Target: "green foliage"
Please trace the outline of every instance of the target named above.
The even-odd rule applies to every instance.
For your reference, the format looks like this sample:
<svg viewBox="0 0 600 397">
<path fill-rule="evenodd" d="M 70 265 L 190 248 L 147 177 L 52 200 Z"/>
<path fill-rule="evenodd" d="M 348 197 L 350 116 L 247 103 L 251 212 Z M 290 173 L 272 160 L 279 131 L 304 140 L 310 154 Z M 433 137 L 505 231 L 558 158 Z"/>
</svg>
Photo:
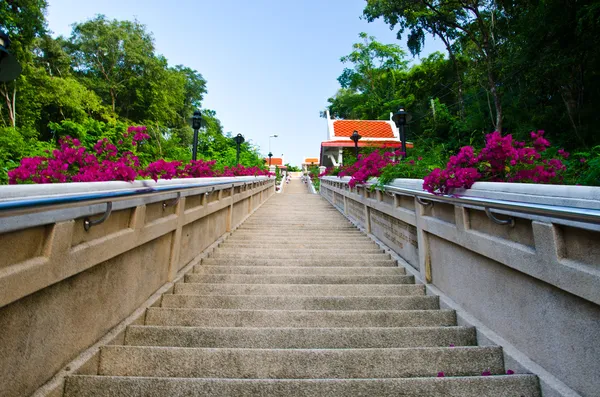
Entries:
<svg viewBox="0 0 600 397">
<path fill-rule="evenodd" d="M 582 151 L 571 154 L 568 160 L 564 161 L 567 166 L 567 172 L 565 176 L 565 183 L 594 186 L 600 186 L 600 144 L 587 151 Z"/>
<path fill-rule="evenodd" d="M 6 172 L 17 165 L 21 158 L 47 154 L 45 150 L 52 150 L 61 137 L 70 136 L 77 138 L 89 149 L 100 139 L 106 138 L 115 144 L 124 137 L 128 125 L 146 125 L 151 139 L 135 151 L 144 165 L 159 158 L 187 161 L 191 159 L 192 131 L 187 124 L 194 110 L 199 107 L 206 91 L 206 82 L 199 72 L 183 65 L 171 67 L 163 56 L 156 54 L 152 34 L 138 21 L 110 20 L 102 15 L 81 23 L 74 24 L 71 36 L 54 38 L 48 35 L 44 15 L 48 4 L 45 0 L 0 1 L 0 22 L 8 31 L 13 41 L 11 49 L 23 67 L 23 73 L 15 82 L 0 84 L 0 183 L 6 183 Z M 200 131 L 199 159 L 217 159 L 217 168 L 236 165 L 236 147 L 230 136 L 224 133 L 214 111 L 204 110 L 205 128 Z M 264 166 L 257 149 L 250 141 L 241 146 L 240 163 L 246 166 Z"/>
<path fill-rule="evenodd" d="M 571 164 L 582 173 L 594 170 L 593 147 L 600 145 L 600 135 L 595 131 L 600 123 L 600 114 L 597 110 L 600 96 L 600 48 L 592 44 L 600 40 L 600 6 L 593 0 L 497 2 L 472 2 L 408 0 L 368 0 L 363 15 L 369 21 L 381 18 L 397 32 L 399 38 L 407 38 L 410 52 L 414 55 L 421 54 L 427 35 L 433 35 L 446 46 L 446 54 L 434 53 L 409 67 L 404 61 L 403 54 L 362 34 L 359 41 L 342 61 L 354 65 L 338 77 L 342 88 L 329 101 L 329 110 L 336 117 L 350 119 L 387 119 L 401 104 L 414 116 L 408 127 L 408 139 L 430 148 L 439 146 L 445 157 L 466 145 L 483 146 L 485 135 L 498 128 L 520 140 L 527 140 L 531 130 L 544 129 L 548 138 L 556 145 L 575 153 L 586 153 L 590 155 L 587 163 Z M 590 183 L 595 177 L 591 171 L 589 179 L 572 177 L 569 181 Z"/>
<path fill-rule="evenodd" d="M 287 171 L 290 172 L 300 172 L 303 170 L 299 167 L 291 165 L 288 163 L 286 163 L 285 166 L 287 167 Z"/>
<path fill-rule="evenodd" d="M 394 165 L 389 165 L 383 168 L 381 175 L 378 179 L 378 185 L 382 186 L 398 178 L 421 179 L 430 173 L 433 169 L 442 167 L 446 164 L 449 157 L 449 153 L 443 145 L 429 145 L 425 140 L 416 142 L 414 149 L 407 149 L 407 158 Z"/>
<path fill-rule="evenodd" d="M 319 171 L 319 167 L 317 166 L 310 166 L 308 169 L 308 173 L 310 180 L 314 187 L 317 192 L 320 190 L 320 180 L 318 177 L 320 173 Z"/>
</svg>

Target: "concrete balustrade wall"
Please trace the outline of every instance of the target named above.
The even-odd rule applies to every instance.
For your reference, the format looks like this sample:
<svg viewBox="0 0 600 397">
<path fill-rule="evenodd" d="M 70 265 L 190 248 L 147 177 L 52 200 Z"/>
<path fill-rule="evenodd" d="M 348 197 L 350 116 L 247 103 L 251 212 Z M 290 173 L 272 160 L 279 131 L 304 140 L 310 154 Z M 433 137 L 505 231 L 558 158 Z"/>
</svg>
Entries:
<svg viewBox="0 0 600 397">
<path fill-rule="evenodd" d="M 413 196 L 377 191 L 362 186 L 351 188 L 348 184 L 349 178 L 326 177 L 321 180 L 320 194 L 358 225 L 388 246 L 403 259 L 419 280 L 428 284 L 428 293 L 440 295 L 443 305 L 457 310 L 462 323 L 478 326 L 478 339 L 481 344 L 498 344 L 504 347 L 507 367 L 520 372 L 533 372 L 539 376 L 544 396 L 597 396 L 600 382 L 597 372 L 600 362 L 600 225 L 505 211 L 494 211 L 499 219 L 514 217 L 515 227 L 493 223 L 486 215 L 483 208 L 435 202 L 427 206 L 421 205 Z M 471 189 L 458 193 L 478 197 L 544 204 L 600 209 L 600 188 L 490 183 L 477 183 Z M 398 180 L 390 184 L 399 187 L 421 190 L 422 180 Z"/>
<path fill-rule="evenodd" d="M 45 196 L 55 198 L 68 193 L 112 192 L 131 187 L 181 185 L 178 190 L 113 200 L 113 212 L 105 222 L 85 232 L 83 224 L 85 215 L 97 220 L 105 210 L 107 202 L 87 201 L 73 204 L 0 211 L 0 396 L 29 396 L 64 366 L 131 314 L 161 287 L 175 278 L 178 272 L 210 245 L 242 221 L 274 192 L 274 179 L 263 178 L 226 178 L 162 181 L 157 183 L 137 181 L 132 184 L 117 182 L 40 186 L 18 186 L 0 187 L 0 202 L 21 197 Z M 208 182 L 224 184 L 186 189 L 185 185 Z"/>
</svg>

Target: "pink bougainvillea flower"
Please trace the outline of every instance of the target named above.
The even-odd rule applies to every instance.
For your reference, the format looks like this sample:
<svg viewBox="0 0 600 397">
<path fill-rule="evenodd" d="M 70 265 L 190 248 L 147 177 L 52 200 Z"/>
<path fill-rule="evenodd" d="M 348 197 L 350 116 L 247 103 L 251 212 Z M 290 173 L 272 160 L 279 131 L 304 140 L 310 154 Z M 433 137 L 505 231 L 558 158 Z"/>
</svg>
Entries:
<svg viewBox="0 0 600 397">
<path fill-rule="evenodd" d="M 484 376 L 491 376 L 491 372 L 488 370 L 486 370 L 482 372 L 481 375 Z"/>
<path fill-rule="evenodd" d="M 445 373 L 442 371 L 441 371 L 437 373 L 437 377 L 445 377 Z"/>
<path fill-rule="evenodd" d="M 508 375 L 513 375 L 515 372 L 513 370 L 509 369 L 506 371 L 507 376 Z"/>
<path fill-rule="evenodd" d="M 568 158 L 570 155 L 570 153 L 565 151 L 564 149 L 559 149 L 558 152 L 559 155 L 565 159 L 569 159 Z"/>
</svg>

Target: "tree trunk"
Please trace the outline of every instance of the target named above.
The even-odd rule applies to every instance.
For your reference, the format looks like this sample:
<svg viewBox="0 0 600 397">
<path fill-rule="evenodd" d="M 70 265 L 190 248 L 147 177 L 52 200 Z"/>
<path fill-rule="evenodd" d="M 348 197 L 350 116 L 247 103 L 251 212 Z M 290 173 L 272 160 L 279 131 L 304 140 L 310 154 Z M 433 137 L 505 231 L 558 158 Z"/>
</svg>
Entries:
<svg viewBox="0 0 600 397">
<path fill-rule="evenodd" d="M 113 88 L 110 88 L 110 92 L 112 104 L 112 109 L 115 114 L 116 112 L 116 98 L 115 93 Z"/>
<path fill-rule="evenodd" d="M 463 96 L 463 81 L 456 58 L 448 40 L 443 35 L 438 33 L 438 37 L 440 37 L 444 43 L 454 68 L 457 77 L 459 109 L 459 115 L 462 121 L 465 117 L 465 108 Z"/>
<path fill-rule="evenodd" d="M 16 127 L 16 114 L 15 110 L 16 100 L 16 84 L 15 82 L 11 99 L 11 93 L 9 92 L 9 88 L 5 82 L 3 88 L 0 92 L 4 98 L 7 107 L 9 123 L 11 127 Z"/>
<path fill-rule="evenodd" d="M 495 109 L 496 113 L 495 130 L 502 133 L 502 106 L 500 98 L 496 88 L 496 84 L 492 66 L 492 61 L 488 55 L 487 62 L 487 66 L 488 82 L 489 86 L 494 102 Z"/>
</svg>

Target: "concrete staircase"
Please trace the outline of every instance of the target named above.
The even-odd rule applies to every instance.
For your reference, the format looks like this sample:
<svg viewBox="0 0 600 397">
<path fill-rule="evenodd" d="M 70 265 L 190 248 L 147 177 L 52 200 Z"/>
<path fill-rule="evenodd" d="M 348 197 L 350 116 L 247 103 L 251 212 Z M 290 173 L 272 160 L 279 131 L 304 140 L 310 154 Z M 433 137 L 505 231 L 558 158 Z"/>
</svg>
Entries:
<svg viewBox="0 0 600 397">
<path fill-rule="evenodd" d="M 452 396 L 473 397 L 496 396 L 540 396 L 537 378 L 529 375 L 506 375 L 501 347 L 477 347 L 474 328 L 457 326 L 454 311 L 440 310 L 437 296 L 425 296 L 424 286 L 413 284 L 415 279 L 318 195 L 310 195 L 302 182 L 293 179 L 282 194 L 277 194 L 265 204 L 176 287 L 172 294 L 164 294 L 160 307 L 148 308 L 144 325 L 128 326 L 124 345 L 104 346 L 100 353 L 98 376 L 81 375 L 68 377 L 64 396 L 316 396 Z"/>
</svg>

